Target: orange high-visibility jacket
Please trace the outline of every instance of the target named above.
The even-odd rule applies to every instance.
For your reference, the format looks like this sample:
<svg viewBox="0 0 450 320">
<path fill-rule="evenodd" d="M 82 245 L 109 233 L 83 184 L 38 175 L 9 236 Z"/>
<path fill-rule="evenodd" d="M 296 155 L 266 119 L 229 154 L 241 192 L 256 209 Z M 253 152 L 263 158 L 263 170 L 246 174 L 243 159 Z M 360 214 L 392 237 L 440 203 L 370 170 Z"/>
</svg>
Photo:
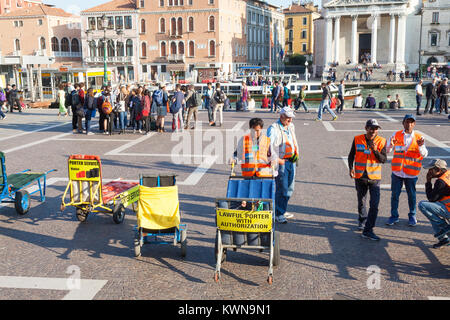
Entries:
<svg viewBox="0 0 450 320">
<path fill-rule="evenodd" d="M 253 150 L 253 144 L 252 139 L 250 133 L 244 137 L 243 150 L 243 157 L 241 167 L 242 175 L 248 177 L 254 176 L 263 177 L 267 177 L 272 176 L 270 169 L 270 163 L 267 155 L 268 155 L 270 144 L 270 138 L 266 136 L 261 136 L 259 142 L 257 150 Z"/>
<path fill-rule="evenodd" d="M 355 179 L 361 178 L 364 172 L 367 171 L 368 178 L 372 180 L 381 180 L 381 173 L 382 165 L 375 156 L 371 149 L 368 146 L 366 140 L 365 135 L 360 135 L 355 137 L 355 146 L 356 150 L 355 159 Z M 380 151 L 385 147 L 386 143 L 386 139 L 377 135 L 374 140 L 374 149 Z"/>
<path fill-rule="evenodd" d="M 394 153 L 391 165 L 393 172 L 400 172 L 402 171 L 406 174 L 413 176 L 418 176 L 421 170 L 423 157 L 421 155 L 419 151 L 419 147 L 417 141 L 421 139 L 421 135 L 417 133 L 414 134 L 413 140 L 407 151 L 403 149 L 405 149 L 404 136 L 403 131 L 398 131 L 395 135 L 395 139 L 397 140 L 397 144 L 394 147 Z"/>
<path fill-rule="evenodd" d="M 450 196 L 445 196 L 438 201 L 440 202 L 446 206 L 448 212 L 450 212 Z M 438 179 L 441 179 L 443 181 L 450 187 L 450 171 L 448 170 Z"/>
</svg>

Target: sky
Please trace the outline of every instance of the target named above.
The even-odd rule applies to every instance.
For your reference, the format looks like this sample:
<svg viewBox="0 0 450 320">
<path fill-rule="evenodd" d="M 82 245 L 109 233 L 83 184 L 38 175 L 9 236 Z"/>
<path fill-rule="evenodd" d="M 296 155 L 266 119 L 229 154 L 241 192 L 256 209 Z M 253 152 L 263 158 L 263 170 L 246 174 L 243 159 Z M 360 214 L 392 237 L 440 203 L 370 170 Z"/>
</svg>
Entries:
<svg viewBox="0 0 450 320">
<path fill-rule="evenodd" d="M 108 0 L 45 0 L 42 2 L 49 4 L 55 5 L 55 6 L 63 9 L 68 12 L 73 13 L 77 13 L 77 14 L 81 11 L 98 5 L 110 1 Z M 286 7 L 291 4 L 292 0 L 268 0 L 269 3 L 280 6 Z M 318 0 L 313 1 L 317 4 L 320 1 Z"/>
</svg>

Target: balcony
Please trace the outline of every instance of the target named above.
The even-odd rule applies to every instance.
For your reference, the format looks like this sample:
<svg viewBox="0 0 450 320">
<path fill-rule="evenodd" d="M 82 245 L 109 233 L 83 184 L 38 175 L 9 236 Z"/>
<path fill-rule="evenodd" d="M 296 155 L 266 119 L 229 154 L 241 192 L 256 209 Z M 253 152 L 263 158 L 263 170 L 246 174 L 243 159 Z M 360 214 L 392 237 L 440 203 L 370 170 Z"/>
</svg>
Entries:
<svg viewBox="0 0 450 320">
<path fill-rule="evenodd" d="M 121 56 L 115 56 L 111 57 L 107 57 L 107 63 L 132 63 L 133 57 L 125 56 L 127 57 Z M 104 58 L 103 57 L 95 56 L 90 56 L 88 57 L 84 57 L 84 62 L 87 63 L 102 63 L 104 62 Z"/>
<path fill-rule="evenodd" d="M 183 34 L 181 33 L 182 34 L 176 33 L 178 34 L 169 34 L 169 38 L 173 39 L 175 38 L 180 39 L 178 38 L 182 38 Z"/>
<path fill-rule="evenodd" d="M 173 62 L 171 61 L 178 62 L 185 62 L 185 55 L 183 54 L 184 55 L 178 54 L 169 54 L 167 58 L 169 62 Z"/>
<path fill-rule="evenodd" d="M 70 57 L 68 58 L 73 58 L 75 57 L 80 58 L 82 57 L 82 53 L 80 52 L 71 52 L 57 51 L 53 51 L 52 53 L 55 57 L 59 58 Z"/>
</svg>

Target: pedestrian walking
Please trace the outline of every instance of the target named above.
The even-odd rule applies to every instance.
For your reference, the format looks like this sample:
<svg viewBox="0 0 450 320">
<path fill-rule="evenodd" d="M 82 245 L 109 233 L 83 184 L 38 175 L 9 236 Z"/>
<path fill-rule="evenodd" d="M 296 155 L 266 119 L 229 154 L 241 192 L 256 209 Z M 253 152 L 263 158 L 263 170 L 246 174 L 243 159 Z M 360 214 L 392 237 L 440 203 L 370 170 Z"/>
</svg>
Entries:
<svg viewBox="0 0 450 320">
<path fill-rule="evenodd" d="M 213 123 L 213 107 L 211 103 L 211 100 L 214 93 L 214 90 L 212 86 L 212 83 L 208 82 L 205 97 L 205 108 L 206 108 L 208 113 L 208 117 L 209 125 L 212 125 Z"/>
<path fill-rule="evenodd" d="M 94 133 L 90 131 L 90 126 L 91 120 L 95 115 L 96 110 L 97 106 L 97 102 L 93 88 L 89 88 L 86 95 L 85 96 L 84 101 L 85 121 L 85 130 L 87 135 L 93 135 Z"/>
<path fill-rule="evenodd" d="M 213 122 L 212 126 L 216 126 L 217 125 L 217 121 L 216 115 L 217 111 L 219 111 L 219 115 L 220 121 L 219 127 L 223 125 L 223 110 L 224 104 L 227 98 L 227 97 L 221 88 L 221 87 L 220 83 L 216 83 L 216 89 L 213 95 L 213 100 L 212 98 L 214 108 L 213 115 Z"/>
<path fill-rule="evenodd" d="M 391 226 L 399 222 L 399 214 L 398 210 L 399 202 L 399 198 L 404 184 L 407 191 L 409 211 L 408 215 L 409 219 L 409 226 L 414 226 L 417 224 L 416 211 L 416 185 L 422 165 L 422 160 L 427 157 L 428 153 L 424 139 L 420 134 L 414 131 L 416 124 L 416 120 L 415 116 L 411 114 L 406 114 L 403 120 L 403 125 L 404 129 L 396 132 L 390 137 L 387 146 L 387 153 L 394 151 L 393 158 L 391 164 L 392 171 L 391 178 L 391 216 L 385 224 Z"/>
<path fill-rule="evenodd" d="M 279 84 L 278 80 L 277 79 L 274 83 L 274 86 L 272 90 L 271 113 L 272 112 L 277 112 L 280 107 L 280 99 L 282 99 L 282 89 Z"/>
<path fill-rule="evenodd" d="M 435 105 L 437 97 L 437 90 L 436 79 L 433 79 L 432 82 L 428 83 L 426 87 L 426 100 L 427 98 L 424 114 L 426 114 L 429 109 L 429 114 L 433 114 L 433 108 Z"/>
<path fill-rule="evenodd" d="M 297 99 L 295 101 L 295 108 L 296 112 L 298 110 L 301 105 L 307 114 L 309 111 L 305 103 L 306 95 L 306 91 L 305 93 L 307 86 L 305 85 L 303 85 L 300 89 Z"/>
<path fill-rule="evenodd" d="M 348 157 L 349 173 L 351 178 L 355 179 L 355 185 L 357 193 L 358 205 L 358 229 L 363 231 L 361 237 L 373 240 L 381 240 L 373 231 L 378 214 L 378 210 L 380 199 L 380 189 L 382 165 L 387 160 L 386 149 L 386 139 L 378 135 L 378 130 L 381 128 L 376 119 L 371 119 L 366 122 L 365 129 L 366 133 L 355 137 Z M 370 207 L 368 213 L 366 207 L 367 193 L 369 192 L 370 196 Z"/>
<path fill-rule="evenodd" d="M 295 115 L 293 111 L 290 107 L 283 107 L 280 112 L 280 119 L 270 126 L 267 131 L 267 136 L 269 137 L 272 144 L 273 150 L 278 156 L 278 172 L 275 180 L 276 184 L 275 201 L 275 209 L 276 221 L 283 224 L 287 223 L 287 219 L 293 217 L 293 215 L 287 212 L 288 202 L 294 191 L 295 184 L 296 166 L 299 155 L 299 149 L 295 132 L 295 127 L 293 123 L 293 119 Z"/>
<path fill-rule="evenodd" d="M 165 84 L 161 83 L 159 86 L 159 89 L 154 91 L 152 95 L 152 109 L 157 111 L 156 112 L 157 118 L 156 122 L 156 126 L 157 132 L 161 133 L 165 131 L 164 127 L 165 117 L 167 114 L 167 104 L 169 99 L 168 96 L 167 92 L 165 90 Z"/>
<path fill-rule="evenodd" d="M 318 116 L 316 120 L 317 121 L 322 121 L 322 117 L 323 109 L 325 109 L 331 114 L 333 118 L 332 121 L 333 121 L 337 120 L 337 116 L 330 107 L 332 97 L 331 94 L 330 88 L 331 80 L 326 83 L 322 83 L 322 91 L 323 89 L 322 96 L 322 100 L 318 110 Z"/>
<path fill-rule="evenodd" d="M 171 106 L 170 110 L 173 116 L 173 121 L 175 125 L 174 128 L 175 128 L 173 132 L 178 132 L 183 130 L 183 104 L 185 104 L 185 96 L 183 92 L 181 90 L 181 86 L 180 84 L 176 84 L 175 92 L 173 97 L 172 99 Z"/>
<path fill-rule="evenodd" d="M 417 109 L 416 113 L 417 115 L 421 115 L 420 110 L 422 100 L 423 92 L 422 83 L 423 85 L 423 80 L 420 80 L 416 86 L 415 89 L 416 97 Z"/>
<path fill-rule="evenodd" d="M 439 92 L 440 102 L 440 109 L 439 113 L 442 113 L 444 110 L 446 115 L 447 113 L 448 115 L 448 101 L 449 95 L 448 80 L 446 77 L 442 82 L 439 88 L 440 88 Z"/>
<path fill-rule="evenodd" d="M 67 108 L 66 110 L 65 103 L 65 98 L 64 85 L 62 84 L 60 84 L 58 88 L 59 88 L 58 92 L 57 93 L 57 101 L 59 109 L 58 112 L 58 119 L 61 115 L 65 115 L 63 116 L 66 117 L 68 116 Z M 10 105 L 12 106 L 14 102 Z M 14 90 L 14 86 L 13 84 L 13 88 Z M 19 102 L 19 106 L 20 108 L 20 104 Z M 11 112 L 13 112 L 12 110 L 11 108 Z"/>
<path fill-rule="evenodd" d="M 84 101 L 82 101 L 79 93 L 80 91 L 80 87 L 77 83 L 73 88 L 74 88 L 68 97 L 68 99 L 70 99 L 71 106 L 70 107 L 72 110 L 72 123 L 73 133 L 77 133 L 75 132 L 81 133 L 83 132 L 82 121 L 85 116 L 84 107 Z"/>
<path fill-rule="evenodd" d="M 289 105 L 290 93 L 290 89 L 288 88 L 287 83 L 283 83 L 282 92 L 283 96 L 282 103 L 282 107 L 290 106 Z"/>
<path fill-rule="evenodd" d="M 344 101 L 345 93 L 345 81 L 343 80 L 341 80 L 339 85 L 338 88 L 338 98 L 340 102 L 339 106 L 337 108 L 336 112 L 340 114 L 343 114 L 344 105 L 345 99 Z"/>
<path fill-rule="evenodd" d="M 202 100 L 201 94 L 196 91 L 193 85 L 190 85 L 188 91 L 189 91 L 188 96 L 186 102 L 188 110 L 187 120 L 184 129 L 195 129 L 197 123 L 198 117 L 198 111 L 199 107 L 201 107 L 203 101 Z M 190 126 L 190 122 L 193 115 L 194 119 L 194 124 L 192 128 Z"/>
<path fill-rule="evenodd" d="M 434 232 L 434 237 L 438 239 L 438 242 L 433 245 L 435 249 L 450 245 L 450 240 L 448 236 L 450 233 L 450 172 L 447 167 L 447 163 L 443 160 L 439 159 L 434 159 L 429 164 L 424 165 L 424 169 L 429 169 L 426 178 L 425 190 L 428 201 L 420 201 L 418 207 L 421 212 L 427 217 L 431 224 Z M 434 186 L 431 184 L 432 179 L 436 179 Z"/>
<path fill-rule="evenodd" d="M 22 112 L 22 109 L 21 104 L 19 98 L 19 92 L 15 84 L 13 84 L 8 92 L 8 101 L 10 108 L 10 112 L 12 113 L 14 109 L 14 105 L 17 105 L 19 112 Z M 62 113 L 66 113 L 68 111 L 66 110 Z M 64 105 L 64 98 L 63 101 L 63 107 Z M 59 95 L 59 92 L 56 94 Z"/>
</svg>

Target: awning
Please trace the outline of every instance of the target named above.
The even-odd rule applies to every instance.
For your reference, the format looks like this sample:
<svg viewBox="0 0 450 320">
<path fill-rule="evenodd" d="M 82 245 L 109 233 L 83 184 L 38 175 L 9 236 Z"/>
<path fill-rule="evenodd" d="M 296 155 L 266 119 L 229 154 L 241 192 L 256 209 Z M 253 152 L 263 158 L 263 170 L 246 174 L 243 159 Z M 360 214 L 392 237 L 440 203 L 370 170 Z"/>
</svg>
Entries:
<svg viewBox="0 0 450 320">
<path fill-rule="evenodd" d="M 186 71 L 186 65 L 182 64 L 170 64 L 168 65 L 167 66 L 167 71 L 169 72 Z"/>
</svg>

